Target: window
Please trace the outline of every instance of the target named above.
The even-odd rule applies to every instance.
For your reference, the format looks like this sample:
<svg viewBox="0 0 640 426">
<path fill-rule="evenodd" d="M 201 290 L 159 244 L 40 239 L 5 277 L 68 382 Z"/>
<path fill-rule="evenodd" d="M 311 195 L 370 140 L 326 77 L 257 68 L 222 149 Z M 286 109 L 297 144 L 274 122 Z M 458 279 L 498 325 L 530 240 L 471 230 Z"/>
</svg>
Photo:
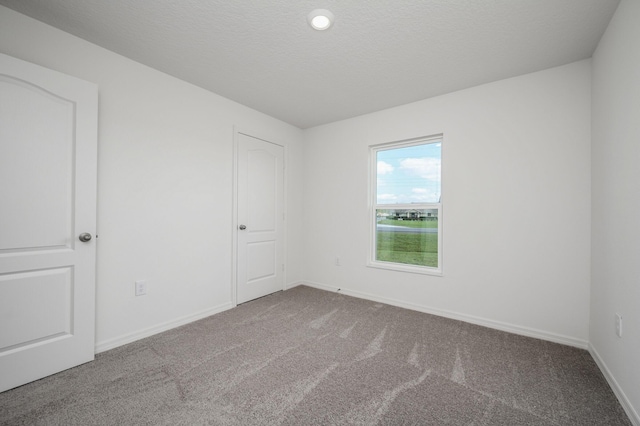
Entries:
<svg viewBox="0 0 640 426">
<path fill-rule="evenodd" d="M 370 152 L 371 162 L 371 202 L 370 215 L 372 240 L 369 266 L 405 271 L 440 275 L 442 271 L 442 212 L 441 189 L 441 158 L 442 136 L 438 136 L 373 146 Z"/>
</svg>

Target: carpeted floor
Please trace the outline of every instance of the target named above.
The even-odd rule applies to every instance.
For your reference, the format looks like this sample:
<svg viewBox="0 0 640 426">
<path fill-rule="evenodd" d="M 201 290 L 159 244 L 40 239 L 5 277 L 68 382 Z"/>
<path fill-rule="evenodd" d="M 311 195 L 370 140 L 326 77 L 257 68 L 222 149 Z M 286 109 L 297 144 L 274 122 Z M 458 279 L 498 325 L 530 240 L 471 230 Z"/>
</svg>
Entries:
<svg viewBox="0 0 640 426">
<path fill-rule="evenodd" d="M 0 425 L 341 425 L 631 425 L 624 412 L 587 351 L 302 286 L 263 298 L 199 321 L 98 355 L 95 361 L 1 394 L 0 399 Z"/>
</svg>

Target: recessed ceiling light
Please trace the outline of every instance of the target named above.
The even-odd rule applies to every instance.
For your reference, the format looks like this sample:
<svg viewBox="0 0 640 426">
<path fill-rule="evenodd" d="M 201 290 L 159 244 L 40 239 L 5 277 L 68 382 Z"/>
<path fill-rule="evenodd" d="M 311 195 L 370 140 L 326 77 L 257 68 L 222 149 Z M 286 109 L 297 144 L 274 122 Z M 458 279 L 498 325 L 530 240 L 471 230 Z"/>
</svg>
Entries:
<svg viewBox="0 0 640 426">
<path fill-rule="evenodd" d="M 308 21 L 312 28 L 320 31 L 328 29 L 332 24 L 334 19 L 334 15 L 330 11 L 323 9 L 317 9 L 308 14 Z"/>
</svg>

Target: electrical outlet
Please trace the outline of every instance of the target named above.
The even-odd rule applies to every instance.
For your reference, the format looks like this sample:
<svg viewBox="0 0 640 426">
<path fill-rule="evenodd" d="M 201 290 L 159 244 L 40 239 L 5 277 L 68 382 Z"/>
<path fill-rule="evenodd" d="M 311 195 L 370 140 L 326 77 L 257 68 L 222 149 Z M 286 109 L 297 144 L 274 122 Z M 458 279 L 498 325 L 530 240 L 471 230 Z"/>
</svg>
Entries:
<svg viewBox="0 0 640 426">
<path fill-rule="evenodd" d="M 146 295 L 147 293 L 147 284 L 146 280 L 139 280 L 135 282 L 135 295 L 138 296 Z"/>
<path fill-rule="evenodd" d="M 616 313 L 615 316 L 615 324 L 616 334 L 620 339 L 622 336 L 622 315 Z"/>
</svg>

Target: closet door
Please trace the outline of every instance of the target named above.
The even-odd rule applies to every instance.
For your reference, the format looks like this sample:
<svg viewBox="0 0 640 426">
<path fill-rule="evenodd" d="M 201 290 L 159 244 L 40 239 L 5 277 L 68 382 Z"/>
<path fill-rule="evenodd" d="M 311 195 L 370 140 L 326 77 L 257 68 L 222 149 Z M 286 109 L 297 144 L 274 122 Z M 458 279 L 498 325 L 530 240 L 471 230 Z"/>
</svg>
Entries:
<svg viewBox="0 0 640 426">
<path fill-rule="evenodd" d="M 1 392 L 94 359 L 95 335 L 96 178 L 97 162 L 97 86 L 5 55 L 0 55 L 0 383 Z"/>
</svg>

